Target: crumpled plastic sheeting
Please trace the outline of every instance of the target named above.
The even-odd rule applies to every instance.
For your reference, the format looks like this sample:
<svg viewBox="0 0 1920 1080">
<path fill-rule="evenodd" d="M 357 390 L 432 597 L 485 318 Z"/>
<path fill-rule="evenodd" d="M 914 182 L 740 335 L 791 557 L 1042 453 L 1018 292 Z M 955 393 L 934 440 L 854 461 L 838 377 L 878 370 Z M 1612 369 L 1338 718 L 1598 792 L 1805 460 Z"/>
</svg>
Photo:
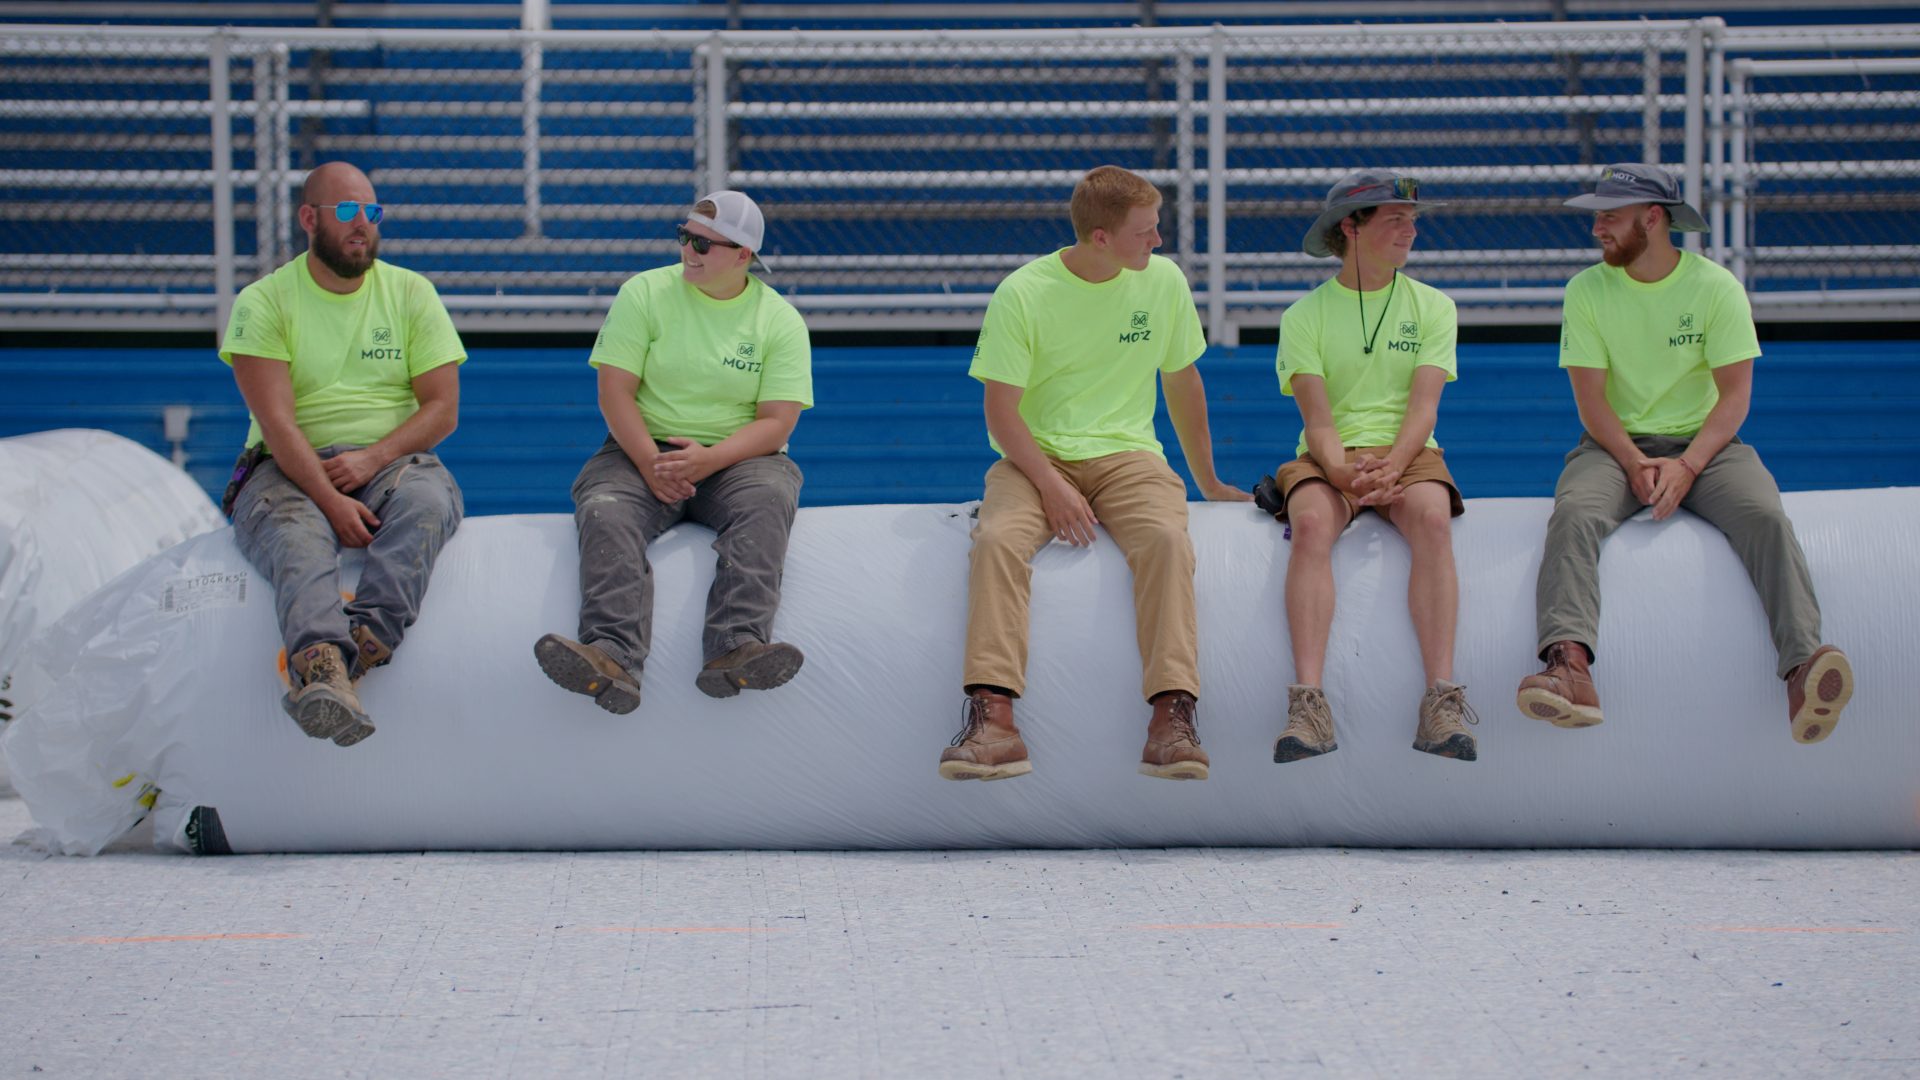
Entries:
<svg viewBox="0 0 1920 1080">
<path fill-rule="evenodd" d="M 954 783 L 937 778 L 937 755 L 958 728 L 970 507 L 927 505 L 802 509 L 794 530 L 776 636 L 805 648 L 807 664 L 787 687 L 715 702 L 694 689 L 712 534 L 683 524 L 655 543 L 656 633 L 639 712 L 618 718 L 548 683 L 530 654 L 541 632 L 573 633 L 578 610 L 574 525 L 561 515 L 469 519 L 445 550 L 418 622 L 394 662 L 360 684 L 379 733 L 350 750 L 306 738 L 281 711 L 271 596 L 222 531 L 177 547 L 83 604 L 34 650 L 54 687 L 3 744 L 48 847 L 95 852 L 143 814 L 137 792 L 155 786 L 170 834 L 193 805 L 216 807 L 235 852 L 459 849 L 1092 847 L 1194 845 L 1920 847 L 1920 683 L 1914 536 L 1920 535 L 1920 489 L 1786 495 L 1824 605 L 1827 637 L 1850 652 L 1859 689 L 1835 735 L 1815 747 L 1794 744 L 1758 600 L 1722 535 L 1692 516 L 1628 522 L 1605 547 L 1599 681 L 1607 723 L 1573 732 L 1519 717 L 1512 702 L 1517 680 L 1535 669 L 1532 600 L 1549 499 L 1475 499 L 1454 526 L 1462 596 L 1456 673 L 1480 714 L 1478 763 L 1444 760 L 1411 750 L 1423 679 L 1405 606 L 1408 548 L 1387 523 L 1365 514 L 1335 549 L 1339 599 L 1325 681 L 1340 736 L 1336 754 L 1283 766 L 1270 763 L 1292 677 L 1282 600 L 1288 546 L 1278 525 L 1245 504 L 1193 506 L 1203 669 L 1198 726 L 1214 762 L 1209 782 L 1170 782 L 1135 773 L 1149 709 L 1139 698 L 1129 571 L 1106 537 L 1089 550 L 1051 544 L 1035 558 L 1029 693 L 1015 705 L 1036 770 L 1011 781 Z"/>
<path fill-rule="evenodd" d="M 133 441 L 106 431 L 64 428 L 0 440 L 0 687 L 0 696 L 23 710 L 38 690 L 28 679 L 16 677 L 16 662 L 29 639 L 94 590 L 141 561 L 188 538 L 218 528 L 223 522 L 214 504 L 182 470 Z M 0 769 L 0 790 L 6 786 L 6 773 Z"/>
</svg>

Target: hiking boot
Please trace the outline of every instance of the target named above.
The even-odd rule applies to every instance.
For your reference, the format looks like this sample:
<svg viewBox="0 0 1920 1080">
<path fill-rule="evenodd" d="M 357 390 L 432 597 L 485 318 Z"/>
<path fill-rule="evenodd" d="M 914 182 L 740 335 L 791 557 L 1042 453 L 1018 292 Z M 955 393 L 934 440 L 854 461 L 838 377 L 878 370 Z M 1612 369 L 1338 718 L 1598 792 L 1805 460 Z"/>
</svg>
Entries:
<svg viewBox="0 0 1920 1080">
<path fill-rule="evenodd" d="M 1542 672 L 1525 677 L 1520 684 L 1516 700 L 1520 712 L 1529 719 L 1545 720 L 1562 728 L 1577 728 L 1598 725 L 1603 719 L 1597 694 L 1589 669 L 1588 655 L 1584 645 L 1574 641 L 1557 641 L 1548 646 L 1545 656 L 1546 667 Z"/>
<path fill-rule="evenodd" d="M 534 652 L 541 669 L 557 685 L 570 691 L 592 697 L 601 708 L 616 714 L 625 714 L 634 711 L 640 703 L 640 689 L 633 677 L 601 649 L 593 645 L 579 643 L 555 634 L 546 634 L 535 643 Z"/>
<path fill-rule="evenodd" d="M 373 727 L 364 713 L 349 679 L 345 660 L 339 648 L 330 644 L 312 645 L 289 659 L 291 690 L 283 699 L 283 708 L 309 737 L 333 740 L 345 747 L 359 741 L 372 733 Z M 355 734 L 361 726 L 367 730 L 361 734 Z"/>
<path fill-rule="evenodd" d="M 356 648 L 356 653 L 351 666 L 350 677 L 356 680 L 363 677 L 374 668 L 385 665 L 391 661 L 393 652 L 364 625 L 351 626 L 350 636 Z"/>
<path fill-rule="evenodd" d="M 724 698 L 735 696 L 742 689 L 766 690 L 783 685 L 797 673 L 804 661 L 803 653 L 795 646 L 784 643 L 765 644 L 755 641 L 749 641 L 721 657 L 708 662 L 696 678 L 696 687 L 709 697 Z"/>
<path fill-rule="evenodd" d="M 1288 724 L 1274 745 L 1273 762 L 1286 763 L 1332 752 L 1337 749 L 1332 716 L 1323 691 L 1320 687 L 1295 684 L 1288 688 Z"/>
<path fill-rule="evenodd" d="M 1787 679 L 1791 731 L 1795 741 L 1807 744 L 1819 742 L 1831 733 L 1853 692 L 1854 680 L 1850 664 L 1844 654 L 1834 646 L 1821 645 L 1809 660 L 1792 671 Z"/>
<path fill-rule="evenodd" d="M 969 694 L 963 712 L 963 728 L 941 754 L 939 774 L 950 780 L 998 780 L 1026 774 L 1032 771 L 1026 747 L 1015 726 L 1011 697 L 984 689 L 976 689 Z"/>
<path fill-rule="evenodd" d="M 1413 746 L 1417 750 L 1443 757 L 1472 762 L 1478 758 L 1475 738 L 1465 729 L 1467 724 L 1477 725 L 1480 719 L 1466 700 L 1464 687 L 1446 680 L 1438 680 L 1424 693 L 1419 709 L 1419 721 Z"/>
<path fill-rule="evenodd" d="M 1174 780 L 1206 780 L 1209 775 L 1210 758 L 1201 747 L 1196 727 L 1197 705 L 1194 696 L 1183 691 L 1171 691 L 1157 696 L 1138 772 L 1145 775 Z"/>
</svg>

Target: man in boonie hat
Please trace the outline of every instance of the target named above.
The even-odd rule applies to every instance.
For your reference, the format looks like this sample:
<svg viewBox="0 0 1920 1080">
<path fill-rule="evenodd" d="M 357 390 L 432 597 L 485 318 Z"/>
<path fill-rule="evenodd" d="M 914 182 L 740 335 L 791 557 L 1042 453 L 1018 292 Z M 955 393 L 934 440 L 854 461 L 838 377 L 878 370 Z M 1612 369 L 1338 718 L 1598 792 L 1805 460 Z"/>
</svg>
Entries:
<svg viewBox="0 0 1920 1080">
<path fill-rule="evenodd" d="M 1546 670 L 1522 680 L 1516 697 L 1521 714 L 1566 728 L 1597 725 L 1603 718 L 1589 666 L 1594 659 L 1599 616 L 1598 561 L 1604 537 L 1646 505 L 1658 521 L 1685 507 L 1722 530 L 1750 573 L 1770 623 L 1780 677 L 1786 680 L 1791 734 L 1797 742 L 1814 743 L 1830 734 L 1853 690 L 1853 675 L 1844 653 L 1821 641 L 1821 615 L 1802 551 L 1780 503 L 1776 483 L 1754 450 L 1736 437 L 1748 410 L 1758 342 L 1746 291 L 1731 273 L 1701 256 L 1674 248 L 1669 232 L 1706 230 L 1698 211 L 1683 200 L 1674 175 L 1657 164 L 1608 165 L 1593 192 L 1564 205 L 1593 212 L 1593 231 L 1604 261 L 1577 274 L 1566 288 L 1559 364 L 1568 371 L 1585 432 L 1559 477 L 1536 592 L 1537 648 Z"/>
<path fill-rule="evenodd" d="M 1424 752 L 1471 762 L 1478 754 L 1466 724 L 1477 722 L 1451 672 L 1459 601 L 1449 522 L 1465 508 L 1433 434 L 1442 387 L 1456 377 L 1456 313 L 1454 303 L 1440 291 L 1401 273 L 1417 234 L 1415 220 L 1422 206 L 1416 180 L 1383 168 L 1351 172 L 1333 186 L 1301 246 L 1308 254 L 1341 259 L 1338 273 L 1283 313 L 1277 367 L 1282 394 L 1295 397 L 1304 424 L 1296 457 L 1258 487 L 1264 506 L 1289 525 L 1292 541 L 1285 591 L 1294 665 L 1285 729 L 1274 746 L 1274 761 L 1285 763 L 1330 752 L 1338 747 L 1322 678 L 1335 602 L 1331 549 L 1353 519 L 1369 509 L 1388 519 L 1406 538 L 1413 552 L 1408 603 L 1421 649 L 1425 685 L 1413 747 Z"/>
<path fill-rule="evenodd" d="M 534 644 L 536 659 L 551 680 L 617 714 L 639 706 L 641 670 L 650 650 L 653 585 L 646 545 L 683 518 L 714 528 L 717 559 L 702 642 L 705 663 L 695 685 L 711 697 L 731 697 L 743 689 L 772 689 L 794 677 L 804 660 L 799 648 L 770 638 L 802 477 L 784 451 L 802 410 L 812 406 L 809 333 L 793 306 L 748 271 L 764 240 L 764 216 L 749 195 L 728 189 L 704 196 L 677 230 L 680 262 L 640 273 L 622 285 L 588 360 L 598 371 L 598 400 L 611 434 L 573 484 L 580 552 L 581 611 L 577 641 L 549 633 Z"/>
</svg>

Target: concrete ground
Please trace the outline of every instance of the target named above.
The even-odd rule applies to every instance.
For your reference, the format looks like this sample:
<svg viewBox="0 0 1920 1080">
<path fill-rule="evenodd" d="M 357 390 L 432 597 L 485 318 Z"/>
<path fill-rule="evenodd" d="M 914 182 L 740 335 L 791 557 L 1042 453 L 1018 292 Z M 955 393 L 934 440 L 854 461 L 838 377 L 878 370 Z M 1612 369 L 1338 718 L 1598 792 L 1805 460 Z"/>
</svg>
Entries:
<svg viewBox="0 0 1920 1080">
<path fill-rule="evenodd" d="M 1920 1073 L 1920 854 L 1220 849 L 972 852 L 448 854 L 198 858 L 152 855 L 126 844 L 96 859 L 50 857 L 17 845 L 0 848 L 0 1076 L 1133 1076 L 1806 1075 L 1910 1077 Z M 0 799 L 0 837 L 15 836 L 30 823 L 19 799 Z"/>
</svg>

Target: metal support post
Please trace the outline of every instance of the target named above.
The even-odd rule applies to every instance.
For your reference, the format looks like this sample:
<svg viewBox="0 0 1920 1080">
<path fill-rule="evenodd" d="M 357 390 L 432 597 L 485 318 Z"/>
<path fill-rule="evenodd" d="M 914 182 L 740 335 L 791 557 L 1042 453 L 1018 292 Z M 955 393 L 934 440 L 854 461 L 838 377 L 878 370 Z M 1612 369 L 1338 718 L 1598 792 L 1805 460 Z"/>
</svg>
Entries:
<svg viewBox="0 0 1920 1080">
<path fill-rule="evenodd" d="M 209 63 L 213 213 L 214 280 L 214 331 L 218 337 L 224 334 L 235 291 L 235 249 L 230 60 L 230 37 L 224 31 L 215 34 L 210 41 Z"/>
<path fill-rule="evenodd" d="M 1207 327 L 1210 342 L 1217 344 L 1238 344 L 1227 339 L 1225 262 L 1226 240 L 1226 98 L 1227 37 L 1224 29 L 1216 24 L 1209 38 L 1208 132 L 1207 136 L 1208 156 L 1207 176 L 1209 209 L 1207 267 L 1208 308 Z"/>
</svg>

